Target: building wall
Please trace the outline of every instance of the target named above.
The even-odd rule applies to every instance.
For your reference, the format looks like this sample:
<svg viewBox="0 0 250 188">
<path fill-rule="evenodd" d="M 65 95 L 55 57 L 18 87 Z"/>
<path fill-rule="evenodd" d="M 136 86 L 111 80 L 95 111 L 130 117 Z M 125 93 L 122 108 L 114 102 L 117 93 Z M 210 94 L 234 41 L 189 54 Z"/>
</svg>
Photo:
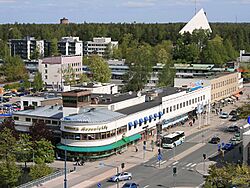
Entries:
<svg viewBox="0 0 250 188">
<path fill-rule="evenodd" d="M 211 80 L 211 98 L 212 102 L 218 101 L 222 99 L 226 98 L 238 93 L 239 91 L 239 86 L 238 73 L 236 72 L 237 73 L 227 74 Z"/>
</svg>

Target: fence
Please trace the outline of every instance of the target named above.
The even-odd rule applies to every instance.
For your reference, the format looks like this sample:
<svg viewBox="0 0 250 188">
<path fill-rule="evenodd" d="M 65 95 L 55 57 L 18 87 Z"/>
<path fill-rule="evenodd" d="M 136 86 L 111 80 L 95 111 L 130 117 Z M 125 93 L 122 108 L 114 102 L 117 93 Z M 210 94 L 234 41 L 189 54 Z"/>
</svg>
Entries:
<svg viewBox="0 0 250 188">
<path fill-rule="evenodd" d="M 49 175 L 36 180 L 31 181 L 16 187 L 17 188 L 30 188 L 41 185 L 41 184 L 56 178 L 65 174 L 63 173 L 66 171 L 62 170 L 59 170 L 61 171 L 57 171 L 52 174 Z M 73 170 L 67 169 L 67 174 Z"/>
</svg>

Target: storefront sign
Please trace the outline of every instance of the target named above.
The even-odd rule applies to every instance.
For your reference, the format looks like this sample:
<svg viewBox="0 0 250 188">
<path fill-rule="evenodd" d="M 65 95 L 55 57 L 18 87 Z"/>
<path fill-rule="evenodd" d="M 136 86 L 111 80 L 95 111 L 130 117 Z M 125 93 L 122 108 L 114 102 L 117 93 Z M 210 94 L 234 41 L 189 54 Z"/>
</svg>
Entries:
<svg viewBox="0 0 250 188">
<path fill-rule="evenodd" d="M 72 127 L 64 126 L 64 129 L 71 130 L 78 131 L 78 128 Z"/>
<path fill-rule="evenodd" d="M 94 127 L 93 128 L 91 127 L 87 128 L 89 127 L 84 127 L 80 130 L 83 131 L 97 131 L 106 130 L 109 128 L 105 125 L 104 126 L 100 126 Z"/>
</svg>

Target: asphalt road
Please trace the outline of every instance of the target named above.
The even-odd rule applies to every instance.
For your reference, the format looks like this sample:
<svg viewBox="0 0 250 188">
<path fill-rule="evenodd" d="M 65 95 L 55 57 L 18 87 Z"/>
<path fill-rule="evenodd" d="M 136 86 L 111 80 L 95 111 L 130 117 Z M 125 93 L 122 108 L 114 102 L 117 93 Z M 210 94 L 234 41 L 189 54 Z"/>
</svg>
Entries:
<svg viewBox="0 0 250 188">
<path fill-rule="evenodd" d="M 225 131 L 227 126 L 231 125 L 233 124 L 226 119 L 225 120 L 221 120 L 216 128 L 210 128 L 204 131 L 199 132 L 186 137 L 186 141 L 182 145 L 178 146 L 174 149 L 163 149 L 163 158 L 160 167 L 156 156 L 149 161 L 141 165 L 135 167 L 129 170 L 133 175 L 133 179 L 131 181 L 136 183 L 140 185 L 140 188 L 159 187 L 196 187 L 200 185 L 204 182 L 204 178 L 195 169 L 196 165 L 203 162 L 203 154 L 205 153 L 207 157 L 211 156 L 217 152 L 217 145 L 209 144 L 207 140 L 210 140 L 212 136 L 216 135 L 220 137 L 222 142 L 227 142 L 233 135 L 233 133 L 229 133 Z M 105 181 L 99 183 L 105 188 L 108 187 L 117 187 L 116 183 Z M 177 166 L 177 175 L 173 177 L 173 166 Z M 189 154 L 185 156 L 185 152 L 191 149 L 191 151 L 193 147 L 193 151 Z M 194 148 L 201 143 L 205 143 L 202 147 L 198 148 Z M 118 187 L 122 187 L 125 182 L 120 182 Z M 179 156 L 177 161 L 174 156 Z"/>
</svg>

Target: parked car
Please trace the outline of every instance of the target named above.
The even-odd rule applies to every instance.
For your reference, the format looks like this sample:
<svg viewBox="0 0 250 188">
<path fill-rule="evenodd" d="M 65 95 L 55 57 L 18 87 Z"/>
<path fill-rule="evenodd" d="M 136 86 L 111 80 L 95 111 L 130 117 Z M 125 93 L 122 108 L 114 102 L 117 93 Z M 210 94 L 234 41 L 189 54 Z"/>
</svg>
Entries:
<svg viewBox="0 0 250 188">
<path fill-rule="evenodd" d="M 122 187 L 123 188 L 139 188 L 139 185 L 135 183 L 131 182 L 129 182 L 125 183 Z"/>
<path fill-rule="evenodd" d="M 234 116 L 234 115 L 238 115 L 238 114 L 237 110 L 232 110 L 229 114 L 229 115 Z"/>
<path fill-rule="evenodd" d="M 239 119 L 238 115 L 233 115 L 229 121 L 235 121 L 239 120 Z"/>
<path fill-rule="evenodd" d="M 209 142 L 210 143 L 214 144 L 218 144 L 220 142 L 220 138 L 218 136 L 214 136 L 214 138 L 213 136 Z"/>
<path fill-rule="evenodd" d="M 229 126 L 227 129 L 228 132 L 238 132 L 239 131 L 239 127 L 236 125 L 231 125 L 233 126 Z"/>
<path fill-rule="evenodd" d="M 228 151 L 232 149 L 233 149 L 234 145 L 233 147 L 233 144 L 229 142 L 230 143 L 226 143 L 222 148 L 223 150 L 227 150 Z"/>
<path fill-rule="evenodd" d="M 225 119 L 229 117 L 229 114 L 226 112 L 221 112 L 220 117 L 220 118 Z"/>
<path fill-rule="evenodd" d="M 128 172 L 121 172 L 123 173 L 119 173 L 115 175 L 110 178 L 110 181 L 115 182 L 121 181 L 124 180 L 131 180 L 132 178 L 132 174 Z"/>
<path fill-rule="evenodd" d="M 234 136 L 235 137 L 237 141 L 241 141 L 241 136 L 239 132 L 236 132 Z"/>
<path fill-rule="evenodd" d="M 240 143 L 240 141 L 239 141 L 234 137 L 232 137 L 229 142 L 233 144 L 233 146 L 234 146 Z"/>
</svg>

